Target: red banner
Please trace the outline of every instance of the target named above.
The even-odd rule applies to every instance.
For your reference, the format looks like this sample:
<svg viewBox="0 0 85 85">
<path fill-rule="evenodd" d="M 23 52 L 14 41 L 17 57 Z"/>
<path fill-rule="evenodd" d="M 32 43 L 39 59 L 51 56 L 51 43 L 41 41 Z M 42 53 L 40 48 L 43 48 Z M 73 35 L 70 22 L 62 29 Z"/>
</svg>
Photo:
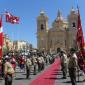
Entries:
<svg viewBox="0 0 85 85">
<path fill-rule="evenodd" d="M 84 39 L 82 27 L 81 22 L 79 9 L 78 11 L 78 20 L 77 33 L 77 42 L 79 46 L 78 46 L 81 52 L 83 52 L 84 48 Z"/>
</svg>

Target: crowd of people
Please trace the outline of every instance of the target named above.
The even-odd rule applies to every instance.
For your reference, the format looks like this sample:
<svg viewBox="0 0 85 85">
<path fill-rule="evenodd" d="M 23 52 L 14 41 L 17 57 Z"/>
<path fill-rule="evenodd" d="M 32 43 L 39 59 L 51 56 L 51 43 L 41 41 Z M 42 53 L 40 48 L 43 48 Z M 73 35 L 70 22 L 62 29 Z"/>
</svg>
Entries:
<svg viewBox="0 0 85 85">
<path fill-rule="evenodd" d="M 14 75 L 15 77 L 16 67 L 19 67 L 21 73 L 22 72 L 26 72 L 26 79 L 29 79 L 30 78 L 30 74 L 32 70 L 33 71 L 33 75 L 36 75 L 37 73 L 42 71 L 43 69 L 44 71 L 45 66 L 53 63 L 54 61 L 55 56 L 52 54 L 40 52 L 31 52 L 27 55 L 22 55 L 22 54 L 18 56 L 17 56 L 13 54 L 14 55 L 9 55 L 9 53 L 7 53 L 7 54 L 3 56 L 2 60 L 0 62 L 1 62 L 0 65 L 0 78 L 3 78 L 5 81 L 5 85 L 12 85 L 12 82 Z"/>
<path fill-rule="evenodd" d="M 79 56 L 75 50 L 75 49 L 72 48 L 68 53 L 64 50 L 56 51 L 58 52 L 54 55 L 53 53 L 37 52 L 31 52 L 27 55 L 21 55 L 17 56 L 13 54 L 13 55 L 10 56 L 8 52 L 7 54 L 3 56 L 2 60 L 0 60 L 0 78 L 4 78 L 5 82 L 5 85 L 12 85 L 12 82 L 14 75 L 15 77 L 16 67 L 19 67 L 20 68 L 20 72 L 24 72 L 22 71 L 26 72 L 26 79 L 29 79 L 30 77 L 31 70 L 33 73 L 33 75 L 36 75 L 37 73 L 42 71 L 43 69 L 44 71 L 45 66 L 48 65 L 52 64 L 54 62 L 55 58 L 60 58 L 61 64 L 61 70 L 63 75 L 63 79 L 66 79 L 67 77 L 67 73 L 68 71 L 71 81 L 72 85 L 76 85 L 76 78 L 77 70 L 83 70 L 81 66 L 80 67 L 80 63 L 82 64 L 79 59 L 80 56 Z"/>
</svg>

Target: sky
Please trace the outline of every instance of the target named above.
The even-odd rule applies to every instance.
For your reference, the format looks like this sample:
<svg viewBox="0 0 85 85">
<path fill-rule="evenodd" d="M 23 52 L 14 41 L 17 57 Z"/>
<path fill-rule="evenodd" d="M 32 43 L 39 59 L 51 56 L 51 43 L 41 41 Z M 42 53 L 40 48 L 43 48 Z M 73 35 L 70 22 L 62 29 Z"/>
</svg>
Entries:
<svg viewBox="0 0 85 85">
<path fill-rule="evenodd" d="M 49 28 L 51 28 L 52 24 L 52 22 L 56 19 L 57 15 L 57 12 L 59 8 L 61 12 L 64 19 L 65 17 L 65 20 L 70 13 L 72 6 L 77 12 L 77 3 L 79 6 L 80 11 L 82 26 L 84 35 L 85 37 L 85 11 L 84 13 L 85 9 L 85 0 L 0 0 L 0 14 L 4 14 L 6 10 L 7 11 L 10 12 L 12 15 L 17 16 L 21 19 L 20 20 L 19 24 L 14 24 L 6 23 L 5 16 L 3 16 L 3 32 L 9 36 L 11 40 L 22 40 L 27 41 L 27 42 L 32 44 L 34 46 L 32 47 L 37 47 L 37 34 L 36 36 L 37 28 L 37 18 L 40 14 L 40 11 L 43 10 L 45 11 L 45 13 L 49 18 Z"/>
</svg>

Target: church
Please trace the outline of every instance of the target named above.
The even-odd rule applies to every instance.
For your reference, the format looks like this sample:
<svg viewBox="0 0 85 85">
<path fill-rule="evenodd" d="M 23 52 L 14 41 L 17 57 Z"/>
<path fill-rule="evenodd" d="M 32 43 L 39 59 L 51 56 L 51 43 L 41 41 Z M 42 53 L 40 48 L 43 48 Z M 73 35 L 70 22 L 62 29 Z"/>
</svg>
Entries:
<svg viewBox="0 0 85 85">
<path fill-rule="evenodd" d="M 37 18 L 37 48 L 42 51 L 42 50 L 47 51 L 57 51 L 58 48 L 62 49 L 66 51 L 69 51 L 70 48 L 76 48 L 77 46 L 76 40 L 77 28 L 78 12 L 76 11 L 72 8 L 70 11 L 69 16 L 68 14 L 67 19 L 64 19 L 64 17 L 62 17 L 62 15 L 60 11 L 61 10 L 58 10 L 56 19 L 52 22 L 52 25 L 50 29 L 48 26 L 48 19 L 49 21 L 48 15 L 47 17 L 44 11 L 41 11 L 39 16 Z"/>
</svg>

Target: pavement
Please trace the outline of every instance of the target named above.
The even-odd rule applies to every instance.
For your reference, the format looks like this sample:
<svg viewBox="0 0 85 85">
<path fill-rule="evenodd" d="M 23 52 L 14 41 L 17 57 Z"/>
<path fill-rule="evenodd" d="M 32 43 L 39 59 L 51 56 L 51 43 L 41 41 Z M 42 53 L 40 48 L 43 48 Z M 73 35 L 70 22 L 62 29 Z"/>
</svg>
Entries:
<svg viewBox="0 0 85 85">
<path fill-rule="evenodd" d="M 58 71 L 54 74 L 58 76 L 57 77 L 55 80 L 55 85 L 72 85 L 70 81 L 70 78 L 68 72 L 67 74 L 67 78 L 65 79 L 62 78 L 62 71 L 58 70 L 60 71 Z M 77 74 L 75 75 L 77 75 L 76 79 L 77 83 L 77 85 L 85 85 L 85 80 L 84 82 L 85 77 L 83 73 L 82 72 L 81 70 L 79 73 L 79 77 L 78 75 L 78 71 Z"/>
<path fill-rule="evenodd" d="M 20 70 L 19 67 L 16 68 L 16 76 L 14 77 L 14 79 L 13 79 L 13 85 L 29 85 L 32 81 L 35 80 L 39 75 L 42 74 L 43 72 L 46 71 L 51 65 L 49 65 L 45 67 L 45 70 L 39 73 L 37 73 L 37 75 L 33 75 L 33 73 L 31 72 L 30 79 L 26 79 L 26 73 L 24 71 L 21 72 Z M 54 85 L 71 85 L 70 78 L 69 78 L 69 74 L 67 74 L 67 79 L 62 79 L 62 71 L 60 70 L 60 68 L 57 71 L 55 70 L 52 74 L 57 76 L 53 78 L 50 78 L 50 81 L 51 79 L 55 80 L 55 84 Z M 79 80 L 77 75 L 77 79 L 76 79 L 77 80 L 77 85 L 85 85 L 85 81 L 83 81 L 85 78 L 84 74 L 81 75 L 79 76 Z M 0 80 L 0 85 L 4 85 L 4 80 Z M 81 74 L 82 72 L 81 70 L 79 74 Z M 33 68 L 32 68 L 33 69 Z M 78 74 L 77 74 L 78 75 Z M 39 82 L 40 82 L 40 81 Z"/>
<path fill-rule="evenodd" d="M 38 72 L 40 73 L 37 72 L 37 75 L 33 75 L 33 65 L 31 69 L 32 69 L 30 76 L 30 78 L 28 79 L 26 79 L 26 73 L 23 69 L 22 72 L 18 66 L 17 65 L 15 76 L 13 80 L 13 84 L 11 85 L 30 85 L 28 84 L 37 78 L 35 77 L 37 77 L 42 73 L 45 71 Z M 4 79 L 3 79 L 1 80 L 0 81 L 0 85 L 4 85 Z M 45 67 L 45 70 L 49 68 L 50 65 L 49 65 Z"/>
</svg>

